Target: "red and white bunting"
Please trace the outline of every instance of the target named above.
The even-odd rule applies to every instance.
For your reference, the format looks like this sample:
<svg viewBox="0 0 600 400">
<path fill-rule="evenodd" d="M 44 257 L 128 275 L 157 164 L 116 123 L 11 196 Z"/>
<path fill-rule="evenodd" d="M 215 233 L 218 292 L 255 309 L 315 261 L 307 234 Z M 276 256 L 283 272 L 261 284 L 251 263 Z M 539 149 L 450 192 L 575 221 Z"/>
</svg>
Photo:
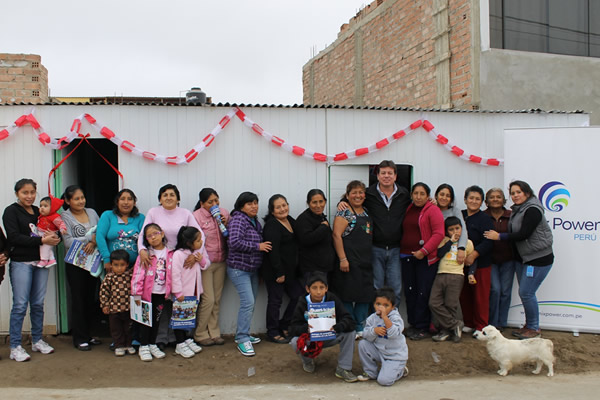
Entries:
<svg viewBox="0 0 600 400">
<path fill-rule="evenodd" d="M 48 134 L 31 112 L 18 118 L 12 125 L 0 131 L 0 141 L 12 136 L 17 130 L 27 124 L 31 125 L 39 140 L 44 146 L 54 149 L 61 149 L 65 147 L 80 134 L 84 120 L 92 126 L 98 134 L 109 140 L 127 152 L 131 153 L 149 160 L 171 165 L 189 164 L 203 151 L 212 144 L 216 137 L 230 122 L 235 115 L 250 129 L 256 134 L 280 148 L 297 156 L 308 158 L 320 162 L 331 164 L 373 153 L 382 149 L 419 128 L 423 128 L 433 140 L 439 143 L 451 153 L 464 160 L 483 166 L 503 166 L 504 160 L 496 158 L 487 158 L 468 153 L 445 136 L 437 132 L 433 124 L 427 120 L 419 120 L 415 121 L 405 128 L 368 146 L 334 154 L 326 154 L 289 143 L 284 139 L 269 132 L 252 120 L 239 107 L 234 107 L 224 116 L 208 135 L 184 155 L 172 156 L 167 156 L 151 152 L 139 147 L 128 141 L 121 138 L 108 127 L 102 124 L 89 114 L 83 114 L 75 118 L 68 134 L 58 139 Z"/>
</svg>

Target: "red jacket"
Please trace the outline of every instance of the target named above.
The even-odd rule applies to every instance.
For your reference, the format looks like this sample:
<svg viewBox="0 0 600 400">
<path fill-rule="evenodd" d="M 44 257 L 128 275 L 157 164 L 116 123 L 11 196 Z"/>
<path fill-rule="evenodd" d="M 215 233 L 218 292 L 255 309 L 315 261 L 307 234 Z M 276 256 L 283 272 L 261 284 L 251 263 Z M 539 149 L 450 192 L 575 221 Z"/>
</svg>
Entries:
<svg viewBox="0 0 600 400">
<path fill-rule="evenodd" d="M 65 231 L 67 230 L 65 223 L 57 212 L 60 208 L 63 205 L 64 201 L 56 197 L 50 196 L 51 201 L 50 214 L 46 216 L 39 215 L 38 220 L 37 227 L 42 231 L 58 231 L 56 230 Z"/>
<path fill-rule="evenodd" d="M 422 252 L 427 256 L 428 264 L 431 265 L 438 261 L 437 252 L 438 245 L 443 239 L 445 235 L 444 222 L 444 218 L 441 211 L 438 207 L 428 201 L 422 209 L 418 220 L 421 237 L 424 243 L 420 250 Z M 413 207 L 412 203 L 408 206 L 407 211 Z"/>
</svg>

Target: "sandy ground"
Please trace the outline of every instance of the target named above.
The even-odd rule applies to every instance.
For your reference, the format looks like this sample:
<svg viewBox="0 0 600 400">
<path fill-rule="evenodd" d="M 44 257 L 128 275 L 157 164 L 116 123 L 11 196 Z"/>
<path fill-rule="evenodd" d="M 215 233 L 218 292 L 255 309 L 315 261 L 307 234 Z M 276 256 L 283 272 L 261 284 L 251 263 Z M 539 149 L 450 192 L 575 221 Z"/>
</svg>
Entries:
<svg viewBox="0 0 600 400">
<path fill-rule="evenodd" d="M 70 336 L 45 337 L 47 341 L 56 348 L 56 352 L 50 355 L 32 354 L 31 362 L 17 363 L 8 359 L 9 347 L 5 340 L 0 346 L 0 388 L 84 389 L 107 388 L 188 388 L 193 391 L 196 386 L 208 385 L 212 388 L 227 387 L 233 390 L 234 385 L 261 387 L 265 385 L 281 385 L 292 388 L 308 385 L 337 385 L 341 383 L 334 375 L 338 351 L 336 347 L 324 350 L 317 360 L 317 371 L 313 375 L 303 372 L 300 361 L 288 345 L 276 344 L 264 341 L 255 346 L 257 356 L 248 358 L 240 355 L 234 345 L 232 338 L 228 336 L 226 345 L 208 347 L 195 357 L 187 360 L 173 354 L 173 348 L 167 348 L 167 358 L 147 363 L 141 362 L 137 355 L 118 358 L 108 349 L 109 338 L 103 338 L 104 344 L 93 348 L 91 352 L 82 352 L 72 348 Z M 428 339 L 419 342 L 409 341 L 409 363 L 410 374 L 406 382 L 418 383 L 451 382 L 458 378 L 485 378 L 501 382 L 506 379 L 496 375 L 497 366 L 488 356 L 483 343 L 467 336 L 458 344 L 449 342 L 435 343 Z M 539 376 L 530 375 L 534 365 L 525 365 L 514 368 L 508 379 L 521 379 L 544 385 L 553 380 L 569 379 L 564 376 L 590 373 L 600 376 L 600 335 L 582 334 L 576 338 L 571 333 L 544 331 L 544 337 L 554 341 L 556 361 L 555 368 L 556 378 L 547 378 L 545 368 Z M 362 371 L 355 351 L 354 368 L 355 373 Z M 439 362 L 435 362 L 431 352 L 438 354 Z M 249 371 L 252 367 L 256 373 L 249 377 Z M 245 389 L 238 389 L 242 395 Z"/>
</svg>

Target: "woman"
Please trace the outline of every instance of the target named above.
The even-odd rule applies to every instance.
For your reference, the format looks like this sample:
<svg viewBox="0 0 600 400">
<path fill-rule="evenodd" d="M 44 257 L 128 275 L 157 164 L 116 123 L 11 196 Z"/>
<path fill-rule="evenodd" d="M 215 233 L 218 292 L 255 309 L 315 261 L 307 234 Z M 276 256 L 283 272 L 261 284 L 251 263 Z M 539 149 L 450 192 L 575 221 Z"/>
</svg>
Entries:
<svg viewBox="0 0 600 400">
<path fill-rule="evenodd" d="M 295 235 L 296 227 L 296 221 L 289 214 L 289 205 L 286 198 L 280 194 L 276 194 L 269 199 L 268 208 L 268 214 L 264 217 L 265 224 L 263 232 L 263 239 L 271 243 L 272 249 L 263 260 L 261 271 L 267 288 L 268 298 L 266 315 L 267 335 L 267 340 L 277 343 L 288 343 L 288 328 L 299 297 L 306 293 L 298 278 L 298 248 Z M 289 301 L 283 315 L 280 320 L 280 311 L 284 293 L 288 295 Z"/>
<path fill-rule="evenodd" d="M 467 274 L 465 274 L 465 280 L 460 300 L 464 323 L 463 331 L 467 333 L 476 330 L 473 334 L 475 338 L 488 323 L 489 315 L 489 302 L 491 279 L 491 260 L 492 242 L 483 236 L 485 231 L 492 229 L 493 222 L 490 216 L 481 211 L 484 195 L 483 190 L 478 186 L 472 185 L 465 190 L 464 199 L 467 209 L 462 211 L 467 228 L 469 238 L 474 246 L 474 251 L 465 258 L 465 266 L 470 266 L 477 262 L 477 268 L 475 272 L 475 284 L 469 284 Z"/>
<path fill-rule="evenodd" d="M 509 233 L 501 233 L 491 230 L 485 233 L 490 240 L 507 240 L 512 243 L 515 256 L 523 262 L 516 265 L 517 280 L 519 284 L 519 293 L 525 313 L 526 321 L 524 327 L 513 332 L 514 336 L 523 339 L 538 337 L 542 334 L 539 326 L 539 310 L 536 292 L 550 271 L 554 260 L 552 247 L 553 239 L 551 230 L 544 215 L 543 206 L 534 194 L 529 184 L 519 180 L 512 182 L 509 186 L 509 191 L 513 202 L 512 211 L 509 222 Z"/>
<path fill-rule="evenodd" d="M 511 295 L 515 270 L 515 261 L 510 243 L 506 241 L 493 241 L 492 257 L 491 278 L 489 324 L 494 326 L 500 330 L 507 326 L 508 313 L 511 301 Z M 506 199 L 502 189 L 498 188 L 491 188 L 486 194 L 485 202 L 488 207 L 484 212 L 492 218 L 495 231 L 501 233 L 508 233 L 508 222 L 512 211 L 505 209 Z"/>
<path fill-rule="evenodd" d="M 98 309 L 96 298 L 99 280 L 84 269 L 69 263 L 65 263 L 67 280 L 69 284 L 71 297 L 71 323 L 72 339 L 74 347 L 82 351 L 91 351 L 90 345 L 100 344 L 99 340 L 91 337 L 90 330 L 91 322 Z M 84 251 L 88 254 L 92 254 L 96 248 L 95 234 L 88 234 L 98 223 L 99 218 L 95 210 L 85 207 L 86 199 L 80 186 L 71 185 L 66 188 L 62 197 L 64 201 L 63 207 L 65 211 L 60 215 L 67 226 L 67 232 L 64 236 L 65 253 L 67 253 L 73 242 L 77 240 L 85 244 Z"/>
<path fill-rule="evenodd" d="M 356 322 L 356 333 L 358 338 L 362 337 L 364 322 L 368 316 L 369 308 L 374 299 L 373 272 L 371 261 L 372 253 L 372 222 L 364 206 L 366 186 L 360 181 L 354 180 L 347 184 L 345 195 L 342 199 L 349 205 L 347 209 L 336 213 L 333 229 L 333 240 L 336 252 L 339 259 L 339 268 L 334 271 L 334 282 L 335 292 L 341 299 L 346 309 L 353 317 Z"/>
<path fill-rule="evenodd" d="M 146 225 L 153 223 L 159 225 L 167 241 L 166 245 L 170 250 L 174 250 L 177 243 L 177 235 L 181 226 L 193 226 L 200 230 L 203 242 L 205 242 L 205 236 L 193 215 L 192 212 L 184 208 L 179 207 L 180 199 L 180 193 L 176 185 L 170 184 L 166 184 L 159 189 L 158 198 L 160 206 L 154 207 L 149 210 L 144 221 L 142 232 Z M 173 333 L 168 326 L 170 320 L 172 303 L 167 302 L 160 319 L 160 324 L 156 341 L 160 349 L 163 351 L 167 343 L 175 342 L 175 338 Z M 138 240 L 138 245 L 140 261 L 144 267 L 150 266 L 150 258 L 148 250 L 143 242 L 143 235 L 139 235 Z M 189 267 L 193 266 L 196 260 L 191 254 L 185 262 L 185 267 Z"/>
<path fill-rule="evenodd" d="M 451 216 L 457 217 L 461 222 L 463 230 L 458 242 L 458 251 L 456 260 L 458 264 L 463 264 L 466 255 L 465 251 L 468 238 L 467 231 L 461 211 L 454 207 L 455 194 L 452 186 L 446 183 L 443 183 L 437 188 L 434 196 L 438 207 L 439 207 L 445 220 L 447 218 Z"/>
<path fill-rule="evenodd" d="M 96 243 L 103 260 L 105 270 L 107 273 L 111 271 L 110 265 L 110 253 L 117 249 L 123 249 L 127 251 L 130 257 L 129 264 L 132 267 L 138 255 L 138 249 L 137 242 L 144 223 L 144 215 L 140 213 L 136 205 L 137 198 L 132 190 L 128 189 L 122 189 L 115 197 L 113 210 L 105 211 L 98 222 L 96 234 Z"/>
<path fill-rule="evenodd" d="M 431 313 L 428 305 L 431 289 L 436 275 L 439 258 L 437 256 L 437 247 L 445 235 L 444 230 L 444 218 L 440 209 L 429 201 L 430 189 L 425 183 L 419 182 L 413 185 L 411 189 L 411 196 L 412 202 L 408 207 L 402 224 L 403 233 L 400 245 L 400 250 L 402 266 L 402 277 L 406 301 L 408 321 L 412 328 L 408 330 L 408 337 L 413 340 L 420 340 L 428 336 L 431 322 Z"/>
<path fill-rule="evenodd" d="M 303 284 L 311 273 L 315 271 L 323 272 L 326 274 L 332 271 L 334 265 L 335 251 L 333 245 L 332 231 L 324 211 L 327 200 L 322 190 L 318 189 L 311 189 L 307 195 L 307 202 L 308 208 L 297 217 L 295 230 L 299 245 L 299 268 L 303 276 Z"/>
<path fill-rule="evenodd" d="M 218 221 L 211 214 L 211 208 L 217 206 L 221 216 L 221 223 L 226 226 L 229 220 L 229 211 L 219 206 L 219 196 L 213 188 L 203 188 L 199 193 L 199 200 L 193 213 L 194 217 L 200 226 L 206 237 L 205 246 L 212 264 L 201 274 L 203 289 L 195 333 L 195 341 L 202 346 L 222 345 L 226 342 L 221 336 L 219 325 L 219 318 L 220 302 L 225 280 L 226 268 L 225 262 L 227 253 L 225 234 L 220 230 Z"/>
<path fill-rule="evenodd" d="M 9 257 L 10 261 L 9 274 L 12 287 L 13 303 L 10 315 L 10 359 L 20 362 L 29 360 L 31 356 L 22 348 L 22 326 L 29 304 L 30 310 L 32 345 L 32 351 L 44 354 L 50 354 L 55 350 L 42 339 L 44 312 L 44 301 L 47 285 L 49 269 L 36 267 L 40 259 L 39 249 L 41 244 L 55 246 L 61 241 L 55 233 L 49 233 L 41 237 L 31 237 L 30 224 L 36 225 L 39 217 L 39 208 L 33 205 L 36 197 L 36 183 L 30 179 L 22 179 L 17 181 L 14 188 L 17 201 L 6 208 L 3 215 L 3 221 L 7 236 L 7 240 L 10 251 Z"/>
<path fill-rule="evenodd" d="M 259 343 L 260 339 L 249 334 L 259 282 L 258 271 L 262 263 L 262 252 L 270 252 L 272 243 L 262 240 L 262 227 L 257 219 L 258 209 L 258 197 L 252 192 L 242 192 L 236 200 L 231 216 L 228 228 L 229 234 L 228 239 L 229 253 L 227 259 L 227 273 L 240 297 L 240 308 L 238 314 L 235 339 L 239 352 L 245 356 L 255 356 L 253 344 Z"/>
</svg>

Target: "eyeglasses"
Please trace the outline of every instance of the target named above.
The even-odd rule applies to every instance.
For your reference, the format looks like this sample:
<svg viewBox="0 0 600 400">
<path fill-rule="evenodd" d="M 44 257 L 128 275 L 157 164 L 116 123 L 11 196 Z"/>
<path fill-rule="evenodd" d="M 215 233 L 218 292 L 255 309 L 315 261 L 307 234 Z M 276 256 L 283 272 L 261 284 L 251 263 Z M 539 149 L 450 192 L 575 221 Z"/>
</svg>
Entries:
<svg viewBox="0 0 600 400">
<path fill-rule="evenodd" d="M 146 237 L 148 239 L 152 239 L 162 234 L 164 232 L 160 231 L 156 231 L 158 232 L 154 232 L 150 234 L 147 234 Z"/>
</svg>

